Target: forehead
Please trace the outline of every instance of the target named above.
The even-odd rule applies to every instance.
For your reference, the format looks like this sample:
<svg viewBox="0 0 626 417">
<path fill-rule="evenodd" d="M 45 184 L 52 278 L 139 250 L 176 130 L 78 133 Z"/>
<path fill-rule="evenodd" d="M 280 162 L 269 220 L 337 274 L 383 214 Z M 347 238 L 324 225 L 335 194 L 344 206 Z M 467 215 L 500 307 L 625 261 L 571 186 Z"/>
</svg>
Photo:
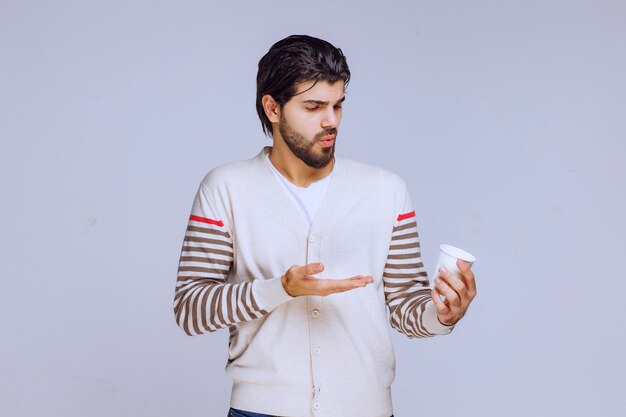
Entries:
<svg viewBox="0 0 626 417">
<path fill-rule="evenodd" d="M 321 81 L 306 81 L 297 85 L 295 94 L 293 98 L 299 101 L 314 99 L 325 101 L 337 100 L 343 97 L 344 91 L 344 80 L 339 80 L 333 83 L 323 80 Z"/>
</svg>

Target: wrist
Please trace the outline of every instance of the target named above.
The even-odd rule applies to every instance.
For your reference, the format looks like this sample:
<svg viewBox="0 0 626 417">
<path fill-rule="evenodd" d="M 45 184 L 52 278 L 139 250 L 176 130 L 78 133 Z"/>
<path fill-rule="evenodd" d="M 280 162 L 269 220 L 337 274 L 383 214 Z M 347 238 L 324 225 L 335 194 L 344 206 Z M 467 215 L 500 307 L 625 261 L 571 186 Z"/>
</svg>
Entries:
<svg viewBox="0 0 626 417">
<path fill-rule="evenodd" d="M 450 327 L 455 325 L 458 321 L 458 319 L 450 323 L 444 319 L 443 320 L 439 314 L 437 314 L 437 318 L 440 324 L 444 326 Z"/>
<path fill-rule="evenodd" d="M 286 275 L 282 275 L 280 280 L 284 290 L 289 296 L 294 297 L 294 296 L 288 289 L 287 280 Z"/>
</svg>

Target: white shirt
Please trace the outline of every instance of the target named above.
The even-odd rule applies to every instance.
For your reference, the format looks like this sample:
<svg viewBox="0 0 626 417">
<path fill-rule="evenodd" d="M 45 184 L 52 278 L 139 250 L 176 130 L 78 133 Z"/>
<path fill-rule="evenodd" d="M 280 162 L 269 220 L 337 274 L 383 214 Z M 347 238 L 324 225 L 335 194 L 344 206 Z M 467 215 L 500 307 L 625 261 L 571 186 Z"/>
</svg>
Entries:
<svg viewBox="0 0 626 417">
<path fill-rule="evenodd" d="M 334 167 L 329 175 L 319 180 L 312 183 L 307 187 L 299 187 L 291 182 L 276 169 L 269 158 L 267 153 L 266 158 L 275 175 L 279 180 L 283 187 L 287 192 L 305 220 L 311 225 L 317 211 L 326 193 L 329 184 L 334 172 Z"/>
</svg>

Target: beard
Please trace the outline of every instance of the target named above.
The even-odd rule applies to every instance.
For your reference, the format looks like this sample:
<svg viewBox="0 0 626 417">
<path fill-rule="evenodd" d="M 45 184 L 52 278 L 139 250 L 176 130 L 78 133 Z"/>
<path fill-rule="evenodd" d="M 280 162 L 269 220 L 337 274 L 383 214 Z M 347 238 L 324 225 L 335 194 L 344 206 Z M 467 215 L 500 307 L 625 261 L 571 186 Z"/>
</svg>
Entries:
<svg viewBox="0 0 626 417">
<path fill-rule="evenodd" d="M 308 139 L 290 126 L 285 117 L 283 111 L 280 118 L 279 131 L 284 141 L 293 154 L 310 167 L 319 169 L 325 167 L 333 160 L 336 140 L 331 147 L 322 147 L 320 151 L 316 151 L 315 147 L 323 136 L 336 135 L 338 130 L 334 128 L 323 131 L 315 135 L 312 141 Z"/>
</svg>

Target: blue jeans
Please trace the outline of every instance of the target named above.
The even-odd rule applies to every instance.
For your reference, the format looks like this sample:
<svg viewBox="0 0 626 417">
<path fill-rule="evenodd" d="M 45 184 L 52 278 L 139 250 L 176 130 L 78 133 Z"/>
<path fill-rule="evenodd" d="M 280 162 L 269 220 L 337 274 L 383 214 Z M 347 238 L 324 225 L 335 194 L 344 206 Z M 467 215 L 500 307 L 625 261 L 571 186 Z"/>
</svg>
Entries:
<svg viewBox="0 0 626 417">
<path fill-rule="evenodd" d="M 229 412 L 227 417 L 280 417 L 278 416 L 273 416 L 265 414 L 261 414 L 257 413 L 230 408 Z M 393 415 L 390 417 L 394 417 Z"/>
</svg>

